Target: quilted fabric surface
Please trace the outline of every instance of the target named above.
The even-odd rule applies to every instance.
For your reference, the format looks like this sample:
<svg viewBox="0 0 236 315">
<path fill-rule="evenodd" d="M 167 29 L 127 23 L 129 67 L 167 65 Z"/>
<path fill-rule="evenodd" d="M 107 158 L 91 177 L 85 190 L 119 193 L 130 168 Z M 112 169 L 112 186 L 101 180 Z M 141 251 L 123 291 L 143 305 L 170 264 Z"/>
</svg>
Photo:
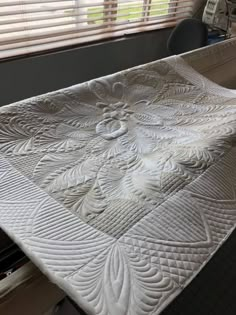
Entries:
<svg viewBox="0 0 236 315">
<path fill-rule="evenodd" d="M 0 226 L 10 235 L 49 278 L 65 290 L 88 314 L 115 315 L 159 314 L 174 297 L 179 294 L 208 261 L 234 229 L 236 221 L 236 149 L 235 145 L 236 125 L 236 92 L 219 87 L 198 74 L 180 58 L 171 58 L 142 66 L 99 79 L 0 108 Z"/>
</svg>

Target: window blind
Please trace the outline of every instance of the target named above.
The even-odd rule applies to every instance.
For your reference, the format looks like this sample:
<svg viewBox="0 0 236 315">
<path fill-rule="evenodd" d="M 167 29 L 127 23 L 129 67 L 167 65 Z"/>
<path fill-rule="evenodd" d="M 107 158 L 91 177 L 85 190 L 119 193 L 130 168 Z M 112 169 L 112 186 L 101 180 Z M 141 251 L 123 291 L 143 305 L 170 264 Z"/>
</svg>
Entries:
<svg viewBox="0 0 236 315">
<path fill-rule="evenodd" d="M 191 15 L 193 1 L 181 0 L 71 0 L 0 0 L 0 58 L 4 58 L 67 46 L 110 38 L 138 32 L 141 32 L 175 25 L 178 20 L 185 18 Z"/>
</svg>

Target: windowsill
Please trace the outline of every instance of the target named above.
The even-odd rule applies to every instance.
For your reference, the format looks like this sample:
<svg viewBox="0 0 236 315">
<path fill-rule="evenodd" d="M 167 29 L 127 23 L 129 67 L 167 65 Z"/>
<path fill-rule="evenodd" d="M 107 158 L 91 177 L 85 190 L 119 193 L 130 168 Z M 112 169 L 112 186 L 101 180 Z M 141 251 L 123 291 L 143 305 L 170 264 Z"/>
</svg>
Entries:
<svg viewBox="0 0 236 315">
<path fill-rule="evenodd" d="M 147 31 L 118 37 L 114 38 L 110 38 L 96 41 L 80 44 L 63 47 L 48 50 L 32 53 L 15 56 L 7 58 L 0 59 L 0 63 L 1 63 L 18 60 L 29 58 L 40 57 L 57 53 L 63 53 L 69 51 L 86 48 L 112 43 L 116 43 L 117 42 L 130 40 L 143 36 L 145 36 L 145 34 L 151 34 L 163 31 L 163 29 L 172 29 L 172 27 L 168 27 L 164 28 L 159 28 L 155 30 Z"/>
</svg>

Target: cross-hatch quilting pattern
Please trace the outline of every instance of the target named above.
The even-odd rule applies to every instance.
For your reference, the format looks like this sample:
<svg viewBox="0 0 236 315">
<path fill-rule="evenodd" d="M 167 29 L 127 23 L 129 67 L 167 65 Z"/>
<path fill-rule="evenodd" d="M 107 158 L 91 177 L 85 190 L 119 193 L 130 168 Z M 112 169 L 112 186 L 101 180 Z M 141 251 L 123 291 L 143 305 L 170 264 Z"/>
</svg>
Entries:
<svg viewBox="0 0 236 315">
<path fill-rule="evenodd" d="M 173 299 L 200 269 L 232 230 L 236 222 L 236 202 L 235 198 L 236 178 L 235 138 L 236 132 L 236 93 L 216 86 L 197 74 L 180 59 L 171 59 L 167 61 L 160 61 L 18 103 L 0 109 L 0 224 L 22 247 L 44 272 L 61 286 L 90 314 L 112 315 L 157 314 Z"/>
</svg>

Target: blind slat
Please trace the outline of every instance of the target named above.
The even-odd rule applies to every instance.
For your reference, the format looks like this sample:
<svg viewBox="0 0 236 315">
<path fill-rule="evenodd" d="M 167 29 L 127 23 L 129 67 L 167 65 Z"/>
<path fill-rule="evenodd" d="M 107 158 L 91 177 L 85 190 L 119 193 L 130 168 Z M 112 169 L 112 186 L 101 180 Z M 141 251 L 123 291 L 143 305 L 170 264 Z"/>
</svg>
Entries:
<svg viewBox="0 0 236 315">
<path fill-rule="evenodd" d="M 75 21 L 73 19 L 71 20 L 64 20 L 59 22 L 49 23 L 42 23 L 39 25 L 31 25 L 30 28 L 31 31 L 35 30 L 39 30 L 45 28 L 49 29 L 54 27 L 61 26 L 71 25 L 75 25 Z M 0 30 L 0 34 L 8 34 L 18 32 L 24 32 L 26 28 L 24 25 L 22 26 L 16 27 L 12 27 L 1 30 L 1 27 Z M 126 19 L 126 21 L 129 17 L 129 22 L 134 18 L 132 17 L 140 13 L 137 11 L 132 12 L 134 13 L 124 14 L 110 14 L 109 17 L 112 18 L 117 17 L 115 18 L 121 19 L 119 18 Z M 105 19 L 103 18 L 105 17 L 101 17 L 99 18 L 89 19 L 85 19 L 81 18 L 76 21 L 76 25 L 83 24 L 88 22 L 92 24 L 97 23 L 95 22 L 100 22 Z M 150 13 L 155 13 L 157 18 L 159 17 L 158 12 L 163 12 L 163 8 L 160 9 L 150 10 Z M 182 5 L 178 7 L 178 13 L 180 9 L 187 8 L 190 6 Z M 109 23 L 106 22 L 102 23 L 104 26 L 109 25 L 111 24 Z M 142 18 L 142 16 L 140 16 L 140 21 Z M 78 15 L 74 16 L 78 18 Z M 90 28 L 89 26 L 85 28 Z"/>
<path fill-rule="evenodd" d="M 74 34 L 68 34 L 70 35 L 65 35 L 60 37 L 60 39 L 54 37 L 53 40 L 48 39 L 48 38 L 43 41 L 32 41 L 31 43 L 27 42 L 25 42 L 23 46 L 22 42 L 20 45 L 16 45 L 9 47 L 9 50 L 17 49 L 25 49 L 26 45 L 30 50 L 34 47 L 38 46 L 37 50 L 44 50 L 47 45 L 49 45 L 48 47 L 49 49 L 52 44 L 54 48 L 61 47 L 62 47 L 65 42 L 67 42 L 67 45 L 84 43 L 88 40 L 86 40 L 87 33 L 86 36 L 82 36 L 79 38 Z M 123 30 L 118 30 L 120 29 L 115 30 L 107 29 L 107 31 L 105 32 L 100 33 L 98 32 L 94 34 L 90 34 L 91 37 L 93 37 L 93 40 L 97 40 L 106 39 L 104 38 L 110 37 L 110 33 L 114 34 L 116 36 L 120 36 L 124 34 Z M 160 28 L 167 27 L 169 27 L 176 23 L 177 21 L 187 17 L 186 13 L 185 15 L 180 15 L 179 19 L 177 18 L 173 19 L 172 21 L 160 23 Z M 135 27 L 131 27 L 125 31 L 126 36 L 127 35 L 132 34 L 136 32 L 136 27 L 134 26 Z M 152 24 L 147 26 L 148 30 L 154 30 L 156 25 Z M 143 28 L 140 26 L 138 31 L 142 31 Z M 6 48 L 3 52 L 3 53 L 8 50 Z M 2 53 L 1 49 L 0 52 Z"/>
<path fill-rule="evenodd" d="M 123 0 L 111 0 L 107 1 L 95 0 L 90 1 L 86 0 L 40 0 L 0 0 L 0 58 L 4 58 L 67 46 L 120 36 L 138 32 L 142 32 L 174 25 L 181 19 L 191 16 L 193 0 L 131 0 L 127 1 Z"/>
<path fill-rule="evenodd" d="M 85 7 L 81 5 L 79 6 L 71 4 L 72 0 L 61 0 L 60 2 L 65 4 L 63 6 L 59 5 L 57 7 L 53 6 L 46 7 L 30 8 L 31 7 L 25 5 L 24 9 L 22 9 L 22 5 L 18 5 L 17 9 L 13 10 L 9 8 L 11 10 L 0 13 L 0 16 L 11 16 L 36 13 L 54 11 L 59 11 L 74 10 L 78 12 L 83 11 L 83 9 L 87 9 L 91 8 L 95 10 L 90 14 L 98 14 L 111 11 L 111 8 L 107 8 L 107 3 L 110 3 L 106 1 L 106 5 L 99 5 L 91 4 L 91 3 Z M 169 6 L 178 4 L 186 2 L 189 3 L 189 0 L 185 0 L 165 1 L 161 0 L 161 1 L 155 4 L 155 6 L 163 6 L 161 5 Z M 143 4 L 139 5 L 135 4 L 137 5 L 129 5 L 128 9 L 135 8 L 139 8 L 144 10 L 151 6 L 148 4 Z M 83 15 L 86 13 L 78 13 L 78 15 Z M 67 2 L 71 3 L 70 5 L 65 5 L 66 3 Z M 123 10 L 127 9 L 127 8 L 123 6 Z M 39 6 L 42 3 L 38 3 Z M 67 14 L 65 11 L 65 15 Z M 122 11 L 122 6 L 121 9 Z"/>
<path fill-rule="evenodd" d="M 97 6 L 112 5 L 119 3 L 117 4 L 129 4 L 133 3 L 142 2 L 138 0 L 121 0 L 115 1 L 117 0 L 103 1 L 95 1 L 97 0 L 89 1 L 88 0 L 77 2 L 79 1 L 69 0 L 21 0 L 17 0 L 15 1 L 9 1 L 7 2 L 3 1 L 0 3 L 0 7 L 5 7 L 19 5 L 27 5 L 51 3 L 55 3 L 75 2 L 77 3 L 76 6 L 81 8 L 85 8 Z"/>
<path fill-rule="evenodd" d="M 128 25 L 125 22 L 115 23 L 106 22 L 107 27 L 108 25 L 110 26 L 105 28 L 103 27 L 98 27 L 98 26 L 87 28 L 85 27 L 80 29 L 79 36 L 80 37 L 84 37 L 92 35 L 99 33 L 100 34 L 107 32 L 112 32 L 118 30 L 122 30 L 122 29 L 126 30 L 130 28 L 138 28 L 142 27 L 143 30 L 146 26 L 152 25 L 156 25 L 156 21 L 155 20 L 151 20 L 146 22 L 138 22 L 134 20 L 135 21 L 130 21 Z M 72 36 L 74 33 L 76 37 L 77 35 L 78 37 L 78 32 L 75 28 L 63 31 L 48 32 L 47 34 L 41 33 L 36 36 L 31 36 L 31 41 L 41 41 L 45 39 L 49 40 L 47 41 L 52 41 L 54 37 L 58 37 L 66 35 Z M 17 38 L 12 41 L 12 40 L 5 41 L 1 39 L 0 40 L 0 48 L 1 46 L 0 52 L 4 45 L 9 45 L 14 44 L 14 48 L 17 43 L 21 44 L 24 40 L 24 39 L 23 35 L 21 38 Z M 159 24 L 160 23 L 166 22 L 166 16 L 163 16 L 163 18 L 159 20 Z M 182 11 L 184 12 L 179 12 L 179 15 L 182 14 L 188 15 L 186 14 L 190 13 L 186 10 Z M 175 20 L 179 17 L 168 18 L 168 22 L 171 21 Z M 31 42 L 28 39 L 27 42 Z"/>
<path fill-rule="evenodd" d="M 24 14 L 24 16 L 28 14 L 27 19 L 28 22 L 39 21 L 55 19 L 57 19 L 70 16 L 71 17 L 75 17 L 80 16 L 85 14 L 74 13 L 72 11 L 69 15 L 64 13 L 52 14 L 40 16 L 34 15 L 33 16 L 31 12 L 27 12 L 25 9 Z M 160 6 L 164 4 L 169 6 L 167 8 L 176 7 L 176 4 L 180 4 L 177 6 L 179 6 L 183 3 L 189 3 L 189 0 L 182 0 L 181 3 L 177 0 L 173 0 L 173 1 L 167 3 L 165 2 L 159 2 L 154 6 Z M 8 24 L 9 25 L 22 22 L 22 17 L 18 18 L 4 20 L 0 20 L 0 25 L 4 25 Z M 111 9 L 104 9 L 100 10 L 96 9 L 97 10 L 90 14 L 100 14 L 111 11 L 109 10 Z M 130 8 L 140 9 L 144 8 L 144 9 L 150 5 L 144 4 L 143 6 L 138 5 L 134 5 L 128 7 Z M 18 13 L 22 15 L 22 10 Z M 125 10 L 122 7 L 120 11 L 121 11 Z M 66 0 L 62 0 L 60 1 L 64 1 Z M 153 11 L 153 9 L 149 11 Z M 103 5 L 102 8 L 104 7 Z"/>
<path fill-rule="evenodd" d="M 55 41 L 51 42 L 51 40 L 49 44 L 45 43 L 46 44 L 34 44 L 31 46 L 28 45 L 27 47 L 12 49 L 8 50 L 4 50 L 1 54 L 2 58 L 13 57 L 17 55 L 22 55 L 28 53 L 33 53 L 41 51 L 46 51 L 62 47 L 70 46 L 87 43 L 87 39 L 83 37 L 78 39 L 77 37 L 75 38 L 71 38 L 68 40 L 64 39 L 66 40 L 61 39 L 60 41 Z M 164 22 L 159 24 L 159 29 L 161 29 L 169 27 L 173 27 L 179 21 L 183 19 L 188 17 L 190 15 L 184 15 L 177 19 L 173 20 L 172 22 Z M 110 33 L 103 33 L 105 34 L 91 36 L 91 41 L 96 41 L 101 40 L 108 39 L 111 37 Z M 145 31 L 151 31 L 156 29 L 156 25 L 150 25 L 152 26 L 145 27 Z M 136 33 L 138 31 L 135 29 L 129 29 L 125 34 L 128 35 Z M 119 32 L 113 33 L 113 37 L 118 37 L 124 35 L 124 34 L 121 30 L 121 32 L 117 31 Z M 139 31 L 141 32 L 143 31 L 140 27 Z"/>
</svg>

